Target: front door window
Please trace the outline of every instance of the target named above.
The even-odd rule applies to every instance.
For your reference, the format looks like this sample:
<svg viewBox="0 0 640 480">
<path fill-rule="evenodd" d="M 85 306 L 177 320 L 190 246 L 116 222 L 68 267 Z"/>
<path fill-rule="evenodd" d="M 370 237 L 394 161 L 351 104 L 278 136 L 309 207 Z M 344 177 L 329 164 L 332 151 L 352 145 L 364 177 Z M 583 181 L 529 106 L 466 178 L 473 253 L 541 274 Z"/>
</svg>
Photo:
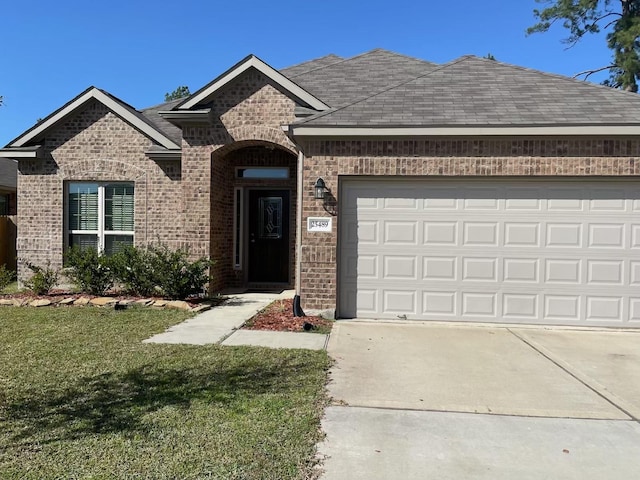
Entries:
<svg viewBox="0 0 640 480">
<path fill-rule="evenodd" d="M 288 190 L 250 190 L 248 206 L 248 228 L 249 232 L 248 257 L 248 282 L 279 283 L 285 283 L 289 281 L 289 252 L 290 248 L 289 227 L 289 201 L 290 195 Z"/>
</svg>

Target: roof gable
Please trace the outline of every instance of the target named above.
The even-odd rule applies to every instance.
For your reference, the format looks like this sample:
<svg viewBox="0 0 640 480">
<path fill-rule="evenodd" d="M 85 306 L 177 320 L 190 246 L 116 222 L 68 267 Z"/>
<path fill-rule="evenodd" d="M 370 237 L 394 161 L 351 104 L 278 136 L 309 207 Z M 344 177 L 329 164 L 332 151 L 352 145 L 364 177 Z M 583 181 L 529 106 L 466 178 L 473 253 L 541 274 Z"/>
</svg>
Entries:
<svg viewBox="0 0 640 480">
<path fill-rule="evenodd" d="M 8 147 L 23 147 L 36 141 L 57 124 L 84 106 L 90 101 L 95 100 L 101 103 L 110 110 L 142 133 L 167 149 L 180 149 L 179 145 L 161 131 L 139 112 L 129 105 L 108 93 L 95 87 L 89 88 L 64 105 L 8 144 Z"/>
<path fill-rule="evenodd" d="M 211 98 L 221 89 L 250 69 L 256 69 L 281 88 L 303 103 L 319 111 L 327 110 L 329 106 L 319 99 L 264 62 L 254 55 L 250 55 L 186 99 L 173 110 L 188 110 L 206 102 Z"/>
<path fill-rule="evenodd" d="M 314 116 L 301 123 L 312 126 L 423 127 L 518 127 L 547 126 L 576 127 L 621 125 L 630 126 L 640 126 L 640 96 L 633 94 L 560 76 L 470 56 L 466 56 L 411 80 L 399 84 L 340 109 Z"/>
</svg>

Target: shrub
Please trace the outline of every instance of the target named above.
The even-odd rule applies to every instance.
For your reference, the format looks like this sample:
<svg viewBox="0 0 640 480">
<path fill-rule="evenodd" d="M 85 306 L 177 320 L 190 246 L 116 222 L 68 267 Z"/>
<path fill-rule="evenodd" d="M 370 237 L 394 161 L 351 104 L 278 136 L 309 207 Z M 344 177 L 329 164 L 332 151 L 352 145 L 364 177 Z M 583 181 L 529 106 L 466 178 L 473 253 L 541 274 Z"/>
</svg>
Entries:
<svg viewBox="0 0 640 480">
<path fill-rule="evenodd" d="M 24 283 L 26 288 L 32 291 L 37 295 L 43 295 L 48 294 L 53 287 L 55 287 L 58 282 L 59 271 L 56 269 L 51 268 L 50 262 L 47 262 L 47 266 L 43 268 L 35 265 L 29 262 L 25 262 L 25 264 L 33 273 L 30 279 L 26 280 Z"/>
<path fill-rule="evenodd" d="M 184 299 L 190 295 L 200 293 L 209 280 L 208 268 L 213 264 L 208 258 L 203 257 L 191 262 L 188 257 L 188 251 L 183 249 L 171 250 L 166 246 L 161 245 L 148 248 L 152 255 L 152 267 L 157 285 L 162 291 L 164 296 L 171 299 Z"/>
<path fill-rule="evenodd" d="M 113 287 L 114 283 L 114 273 L 111 267 L 111 261 L 110 257 L 99 255 L 98 251 L 94 248 L 86 248 L 72 247 L 67 253 L 65 258 L 68 269 L 67 274 L 82 291 L 94 295 L 104 295 L 106 291 Z"/>
<path fill-rule="evenodd" d="M 0 265 L 0 292 L 2 292 L 8 285 L 14 281 L 16 272 L 7 268 L 5 264 Z"/>
<path fill-rule="evenodd" d="M 150 296 L 155 292 L 157 283 L 156 276 L 154 270 L 154 253 L 146 248 L 140 248 L 132 246 L 126 246 L 111 257 L 111 264 L 117 281 L 122 283 L 127 292 L 135 295 L 146 296 Z"/>
</svg>

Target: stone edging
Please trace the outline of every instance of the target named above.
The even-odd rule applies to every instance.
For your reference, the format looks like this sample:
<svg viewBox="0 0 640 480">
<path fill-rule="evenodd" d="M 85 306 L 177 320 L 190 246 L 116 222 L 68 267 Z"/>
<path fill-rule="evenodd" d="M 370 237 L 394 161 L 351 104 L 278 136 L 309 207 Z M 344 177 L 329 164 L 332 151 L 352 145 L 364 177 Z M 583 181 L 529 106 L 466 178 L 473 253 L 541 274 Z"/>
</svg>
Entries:
<svg viewBox="0 0 640 480">
<path fill-rule="evenodd" d="M 155 299 L 151 298 L 134 300 L 132 299 L 121 299 L 110 297 L 97 297 L 93 298 L 82 296 L 80 297 L 61 297 L 60 300 L 47 298 L 34 299 L 26 298 L 0 298 L 0 306 L 19 306 L 42 307 L 73 306 L 87 306 L 112 307 L 115 309 L 125 309 L 131 306 L 136 306 L 151 307 L 159 309 L 177 309 L 197 313 L 206 311 L 212 308 L 212 303 L 206 302 L 193 307 L 187 302 L 179 300 L 173 301 Z"/>
</svg>

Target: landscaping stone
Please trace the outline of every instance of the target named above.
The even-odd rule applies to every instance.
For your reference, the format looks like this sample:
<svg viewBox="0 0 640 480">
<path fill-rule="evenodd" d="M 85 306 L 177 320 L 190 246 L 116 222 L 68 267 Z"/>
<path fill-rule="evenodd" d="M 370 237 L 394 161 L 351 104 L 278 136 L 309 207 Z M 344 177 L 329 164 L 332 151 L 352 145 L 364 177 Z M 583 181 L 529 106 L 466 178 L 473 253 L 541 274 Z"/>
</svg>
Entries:
<svg viewBox="0 0 640 480">
<path fill-rule="evenodd" d="M 13 301 L 13 305 L 16 306 L 22 306 L 28 303 L 29 300 L 28 299 L 24 299 L 14 298 Z"/>
<path fill-rule="evenodd" d="M 184 310 L 189 310 L 192 308 L 191 307 L 187 302 L 178 300 L 179 301 L 170 301 L 165 304 L 166 308 L 170 308 Z"/>
<path fill-rule="evenodd" d="M 74 303 L 75 299 L 73 297 L 69 297 L 63 299 L 58 302 L 58 305 L 68 305 Z"/>
<path fill-rule="evenodd" d="M 114 298 L 108 297 L 99 297 L 91 299 L 89 303 L 96 306 L 103 306 L 118 302 L 118 300 Z"/>
<path fill-rule="evenodd" d="M 0 305 L 9 306 L 13 306 L 14 304 L 13 300 L 9 299 L 0 299 Z"/>
<path fill-rule="evenodd" d="M 153 303 L 155 301 L 152 299 L 138 299 L 140 300 L 136 300 L 135 303 L 147 306 Z"/>
<path fill-rule="evenodd" d="M 49 300 L 45 299 L 37 299 L 29 303 L 29 306 L 36 307 L 43 307 L 51 305 L 53 303 Z"/>
<path fill-rule="evenodd" d="M 198 313 L 210 310 L 212 308 L 211 305 L 203 304 L 196 307 L 190 309 L 190 311 L 194 313 Z"/>
<path fill-rule="evenodd" d="M 85 305 L 89 304 L 90 300 L 89 298 L 85 297 L 80 297 L 73 302 L 74 305 Z"/>
<path fill-rule="evenodd" d="M 154 307 L 162 308 L 166 306 L 168 302 L 163 300 L 156 300 L 150 305 Z"/>
</svg>

